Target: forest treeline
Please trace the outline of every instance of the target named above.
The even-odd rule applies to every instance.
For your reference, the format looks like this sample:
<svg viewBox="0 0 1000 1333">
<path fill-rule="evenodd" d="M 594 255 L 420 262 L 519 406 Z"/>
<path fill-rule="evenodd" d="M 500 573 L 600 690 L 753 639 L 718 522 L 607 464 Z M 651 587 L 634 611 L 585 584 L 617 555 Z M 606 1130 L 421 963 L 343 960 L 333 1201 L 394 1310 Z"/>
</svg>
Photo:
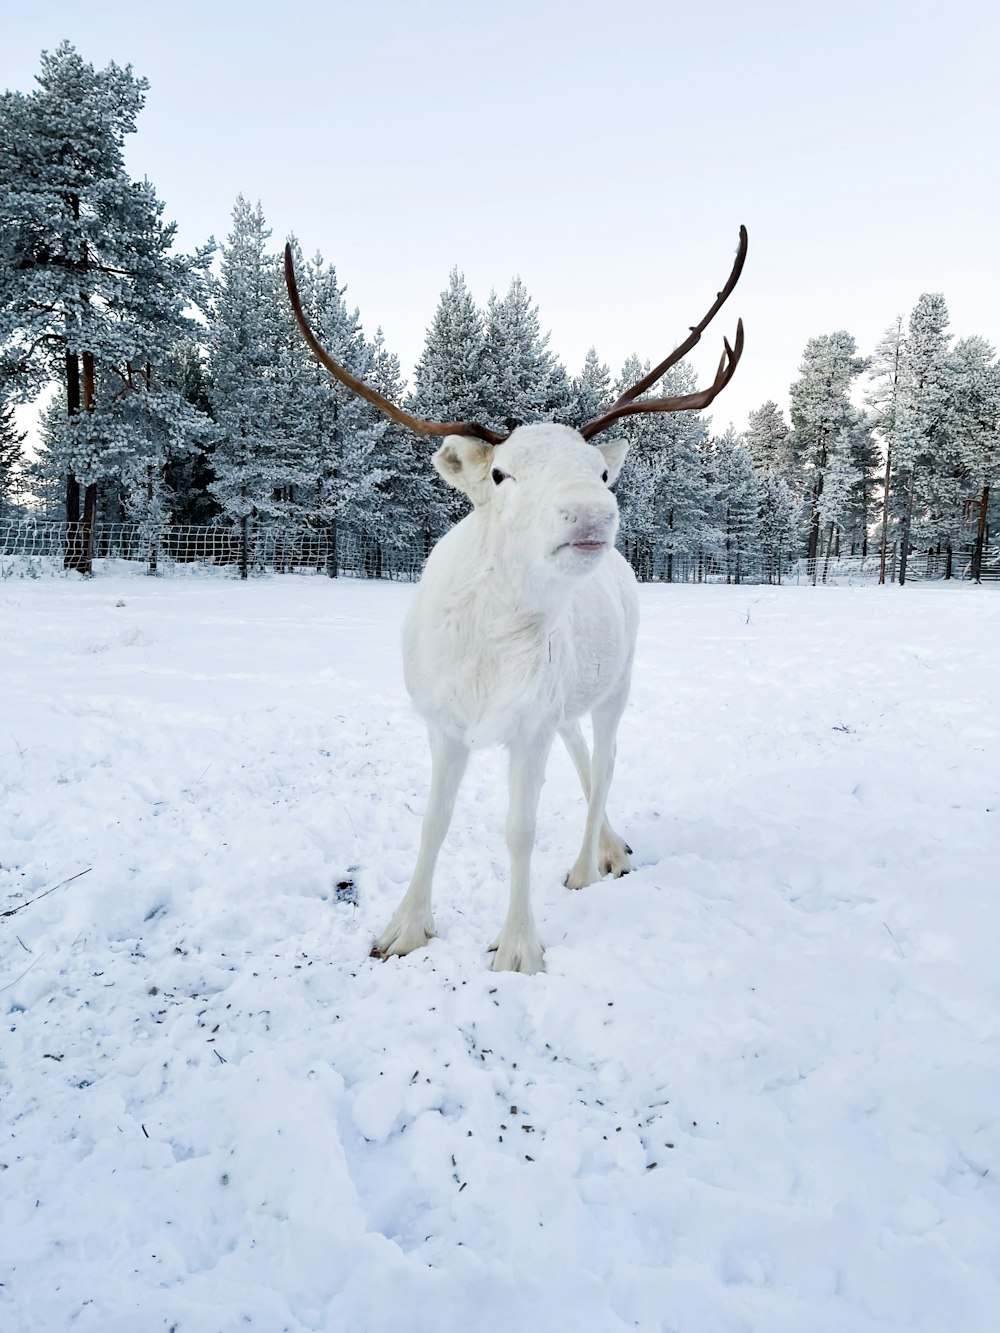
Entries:
<svg viewBox="0 0 1000 1333">
<path fill-rule="evenodd" d="M 85 536 L 100 519 L 151 525 L 267 522 L 347 534 L 377 551 L 425 551 L 462 511 L 460 496 L 436 483 L 427 447 L 338 385 L 312 358 L 291 319 L 278 254 L 259 204 L 237 199 L 225 243 L 182 255 L 152 184 L 129 178 L 122 155 L 149 86 L 126 66 L 97 70 L 66 43 L 43 57 L 35 89 L 0 96 L 0 514 L 62 518 Z M 632 444 L 618 488 L 622 548 L 641 577 L 690 578 L 712 571 L 732 579 L 778 578 L 792 560 L 850 553 L 897 555 L 892 568 L 903 578 L 912 550 L 940 551 L 948 575 L 955 556 L 970 557 L 975 575 L 996 521 L 995 473 L 1000 465 L 1000 371 L 994 350 L 983 336 L 952 339 L 944 296 L 927 292 L 866 356 L 843 329 L 809 339 L 788 397 L 788 415 L 772 400 L 750 413 L 744 430 L 715 433 L 705 414 L 685 412 L 627 417 L 614 428 Z M 321 340 L 342 364 L 420 418 L 508 423 L 553 420 L 576 426 L 596 416 L 650 368 L 632 356 L 615 374 L 592 348 L 578 374 L 571 375 L 551 348 L 530 295 L 518 278 L 480 307 L 457 269 L 449 275 L 409 385 L 379 329 L 368 335 L 332 262 L 302 253 L 291 238 L 304 308 Z M 39 448 L 28 458 L 13 407 L 47 394 Z M 689 392 L 696 384 L 683 361 L 648 391 L 652 396 Z M 89 569 L 89 542 L 76 542 L 69 563 Z"/>
</svg>

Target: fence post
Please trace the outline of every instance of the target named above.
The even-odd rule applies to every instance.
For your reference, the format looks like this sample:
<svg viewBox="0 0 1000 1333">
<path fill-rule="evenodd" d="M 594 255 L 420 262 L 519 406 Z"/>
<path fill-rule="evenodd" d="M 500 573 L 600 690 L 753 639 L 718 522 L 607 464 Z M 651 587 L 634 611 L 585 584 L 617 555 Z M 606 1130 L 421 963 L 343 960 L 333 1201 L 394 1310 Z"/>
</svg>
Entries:
<svg viewBox="0 0 1000 1333">
<path fill-rule="evenodd" d="M 240 527 L 239 572 L 241 580 L 246 580 L 248 576 L 248 516 L 244 514 L 241 518 Z"/>
</svg>

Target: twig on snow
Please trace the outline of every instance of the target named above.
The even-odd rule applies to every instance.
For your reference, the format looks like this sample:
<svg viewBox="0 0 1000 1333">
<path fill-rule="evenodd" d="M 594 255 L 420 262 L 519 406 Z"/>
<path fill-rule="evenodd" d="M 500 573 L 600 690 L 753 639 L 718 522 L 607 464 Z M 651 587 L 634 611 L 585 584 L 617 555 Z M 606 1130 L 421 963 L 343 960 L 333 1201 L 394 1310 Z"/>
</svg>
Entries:
<svg viewBox="0 0 1000 1333">
<path fill-rule="evenodd" d="M 6 918 L 14 915 L 29 906 L 86 874 L 91 872 L 92 866 L 87 868 L 47 889 L 33 898 L 13 908 L 0 912 L 0 918 Z"/>
<path fill-rule="evenodd" d="M 44 951 L 17 977 L 13 980 L 0 988 L 0 994 L 16 985 L 41 961 L 45 955 Z"/>
<path fill-rule="evenodd" d="M 891 929 L 885 921 L 883 924 L 893 941 L 898 952 L 901 958 L 905 958 L 906 957 L 896 937 Z"/>
</svg>

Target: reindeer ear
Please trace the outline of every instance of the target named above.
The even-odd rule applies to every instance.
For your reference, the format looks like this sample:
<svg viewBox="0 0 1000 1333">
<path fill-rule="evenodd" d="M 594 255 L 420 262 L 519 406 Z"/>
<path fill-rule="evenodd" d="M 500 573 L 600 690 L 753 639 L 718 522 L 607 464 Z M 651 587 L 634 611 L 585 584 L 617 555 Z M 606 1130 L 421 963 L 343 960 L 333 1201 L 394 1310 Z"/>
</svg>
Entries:
<svg viewBox="0 0 1000 1333">
<path fill-rule="evenodd" d="M 624 440 L 613 440 L 596 446 L 604 456 L 609 476 L 607 481 L 609 486 L 614 484 L 620 472 L 629 448 L 628 442 Z"/>
<path fill-rule="evenodd" d="M 490 476 L 494 446 L 471 437 L 452 435 L 447 437 L 432 458 L 434 467 L 447 483 L 467 494 L 476 507 L 487 502 L 492 493 L 493 487 Z"/>
</svg>

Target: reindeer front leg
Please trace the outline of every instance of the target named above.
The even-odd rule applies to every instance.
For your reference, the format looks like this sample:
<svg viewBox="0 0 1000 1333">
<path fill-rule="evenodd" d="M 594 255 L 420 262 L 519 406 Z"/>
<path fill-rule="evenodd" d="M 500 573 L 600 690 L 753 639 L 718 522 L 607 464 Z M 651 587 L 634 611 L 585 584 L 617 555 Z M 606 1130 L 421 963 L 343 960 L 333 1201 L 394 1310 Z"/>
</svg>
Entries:
<svg viewBox="0 0 1000 1333">
<path fill-rule="evenodd" d="M 404 955 L 426 944 L 434 932 L 432 912 L 432 883 L 437 857 L 451 821 L 458 789 L 468 760 L 468 748 L 436 727 L 430 727 L 429 734 L 432 762 L 431 786 L 422 825 L 420 849 L 411 882 L 405 895 L 389 924 L 372 949 L 372 957 L 386 958 L 392 955 Z"/>
<path fill-rule="evenodd" d="M 493 971 L 508 970 L 531 974 L 544 970 L 543 951 L 532 912 L 530 897 L 530 865 L 535 836 L 538 804 L 547 758 L 555 732 L 547 728 L 520 735 L 510 744 L 509 805 L 506 831 L 510 862 L 510 901 L 506 919 L 494 946 Z"/>
<path fill-rule="evenodd" d="M 589 805 L 581 852 L 565 880 L 566 888 L 579 889 L 593 883 L 607 873 L 618 877 L 631 871 L 630 847 L 610 825 L 606 817 L 606 800 L 613 774 L 616 751 L 616 733 L 626 697 L 624 691 L 593 709 L 594 753 L 590 764 L 585 740 L 578 723 L 570 723 L 561 728 L 561 733 L 578 772 Z"/>
</svg>

